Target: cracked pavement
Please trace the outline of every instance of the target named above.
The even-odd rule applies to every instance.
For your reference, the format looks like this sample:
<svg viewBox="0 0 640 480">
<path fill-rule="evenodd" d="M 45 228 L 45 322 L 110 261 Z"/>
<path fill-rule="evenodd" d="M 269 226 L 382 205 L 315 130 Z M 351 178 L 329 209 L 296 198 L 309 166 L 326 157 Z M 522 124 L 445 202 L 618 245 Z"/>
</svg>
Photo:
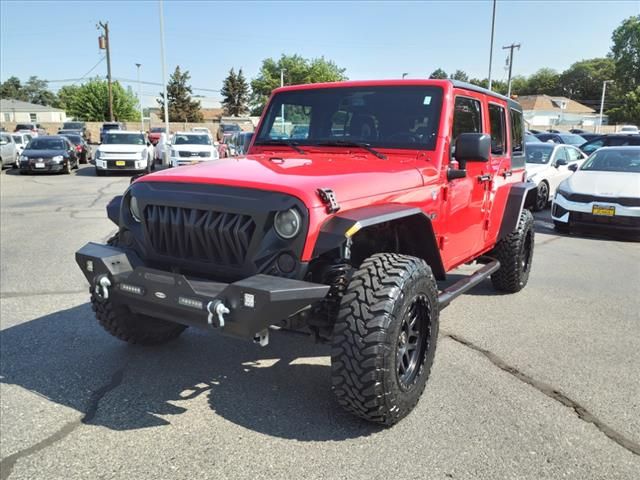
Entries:
<svg viewBox="0 0 640 480">
<path fill-rule="evenodd" d="M 0 359 L 0 479 L 167 478 L 360 478 L 379 479 L 397 476 L 444 479 L 640 478 L 640 250 L 637 243 L 591 236 L 557 236 L 549 227 L 548 212 L 537 216 L 536 252 L 529 286 L 517 295 L 497 295 L 487 281 L 451 304 L 441 315 L 441 334 L 432 375 L 417 409 L 391 430 L 371 426 L 340 411 L 330 395 L 329 348 L 294 336 L 277 335 L 266 349 L 192 328 L 176 341 L 160 347 L 130 347 L 109 336 L 97 324 L 88 305 L 88 288 L 72 254 L 87 241 L 102 241 L 116 229 L 104 214 L 107 201 L 127 188 L 129 177 L 95 177 L 90 166 L 70 176 L 25 176 L 1 174 Z"/>
</svg>

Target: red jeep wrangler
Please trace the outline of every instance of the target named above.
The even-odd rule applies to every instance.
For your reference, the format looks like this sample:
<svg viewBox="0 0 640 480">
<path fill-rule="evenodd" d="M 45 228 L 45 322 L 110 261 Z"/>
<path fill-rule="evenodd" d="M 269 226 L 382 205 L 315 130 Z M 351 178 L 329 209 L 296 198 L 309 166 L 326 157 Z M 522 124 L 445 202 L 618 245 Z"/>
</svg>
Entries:
<svg viewBox="0 0 640 480">
<path fill-rule="evenodd" d="M 119 226 L 119 232 L 105 245 L 89 243 L 76 253 L 76 260 L 91 285 L 91 300 L 98 320 L 109 333 L 130 343 L 157 344 L 176 338 L 189 324 L 267 344 L 270 330 L 296 330 L 332 344 L 332 389 L 342 407 L 368 420 L 391 426 L 412 411 L 425 387 L 434 358 L 440 311 L 456 297 L 489 277 L 497 290 L 516 293 L 527 284 L 534 246 L 533 217 L 525 207 L 533 199 L 534 185 L 525 181 L 522 110 L 516 102 L 476 86 L 448 80 L 402 80 L 304 85 L 275 89 L 245 158 L 220 160 L 158 172 L 136 179 L 122 196 L 114 198 L 107 207 L 109 218 Z M 442 286 L 451 269 L 474 262 L 479 268 L 461 280 Z M 285 134 L 295 125 L 309 125 L 307 134 L 291 139 Z"/>
</svg>

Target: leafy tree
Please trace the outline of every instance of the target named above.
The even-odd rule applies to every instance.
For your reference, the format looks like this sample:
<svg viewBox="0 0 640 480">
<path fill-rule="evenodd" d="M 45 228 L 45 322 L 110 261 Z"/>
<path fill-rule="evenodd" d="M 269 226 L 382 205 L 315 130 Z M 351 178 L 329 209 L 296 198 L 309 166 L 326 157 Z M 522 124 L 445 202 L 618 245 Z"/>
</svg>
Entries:
<svg viewBox="0 0 640 480">
<path fill-rule="evenodd" d="M 15 76 L 7 79 L 4 83 L 0 84 L 0 98 L 9 98 L 37 104 L 44 105 L 54 105 L 56 97 L 48 88 L 48 83 L 44 80 L 38 79 L 38 76 L 31 76 L 25 84 L 21 84 L 20 80 Z"/>
<path fill-rule="evenodd" d="M 345 69 L 337 66 L 334 62 L 323 57 L 312 59 L 306 59 L 298 55 L 282 55 L 277 61 L 271 58 L 264 59 L 257 77 L 251 81 L 252 94 L 251 99 L 252 115 L 260 115 L 272 90 L 280 86 L 280 74 L 283 69 L 285 85 L 291 85 L 340 81 L 346 80 Z"/>
<path fill-rule="evenodd" d="M 57 93 L 57 97 L 53 105 L 56 108 L 67 110 L 70 106 L 73 101 L 78 95 L 81 87 L 77 85 L 65 85 L 59 89 Z"/>
<path fill-rule="evenodd" d="M 178 65 L 171 76 L 167 85 L 168 109 L 169 120 L 173 122 L 198 122 L 202 121 L 202 114 L 200 108 L 200 102 L 191 98 L 192 88 L 188 83 L 190 76 L 188 71 L 181 72 L 180 67 Z M 164 94 L 160 93 L 160 98 L 158 102 L 161 108 L 164 109 Z"/>
<path fill-rule="evenodd" d="M 598 103 L 601 93 L 603 81 L 613 78 L 615 67 L 614 61 L 610 58 L 595 58 L 577 62 L 573 64 L 565 71 L 561 74 L 560 81 L 561 87 L 565 95 L 587 104 Z"/>
<path fill-rule="evenodd" d="M 512 84 L 511 91 L 513 95 L 525 95 L 521 92 L 526 92 L 528 88 L 528 79 L 521 75 L 517 75 L 512 77 Z"/>
<path fill-rule="evenodd" d="M 107 81 L 97 78 L 79 86 L 69 86 L 61 88 L 61 95 L 59 101 L 63 101 L 67 114 L 75 118 L 90 121 L 104 121 L 109 120 L 108 91 Z M 137 107 L 137 99 L 130 88 L 125 90 L 117 81 L 112 83 L 113 109 L 115 119 L 119 121 L 134 121 L 140 119 Z"/>
<path fill-rule="evenodd" d="M 633 90 L 624 95 L 620 100 L 620 106 L 608 110 L 607 113 L 611 123 L 631 123 L 636 125 L 640 125 L 640 85 Z"/>
<path fill-rule="evenodd" d="M 555 70 L 548 68 L 543 68 L 532 74 L 528 79 L 528 84 L 526 93 L 521 94 L 538 95 L 542 94 L 551 95 L 562 95 L 562 89 L 560 85 L 560 75 Z"/>
<path fill-rule="evenodd" d="M 506 95 L 508 88 L 506 82 L 498 80 L 492 80 L 492 91 L 504 95 Z M 488 88 L 488 78 L 481 79 L 475 78 L 470 78 L 469 83 L 479 86 L 483 88 Z"/>
<path fill-rule="evenodd" d="M 466 82 L 470 81 L 469 80 L 469 78 L 467 74 L 463 71 L 458 69 L 451 75 L 450 79 Z"/>
<path fill-rule="evenodd" d="M 247 105 L 249 98 L 249 88 L 241 69 L 236 74 L 233 67 L 224 81 L 222 90 L 221 91 L 223 98 L 222 104 L 226 115 L 239 116 L 247 111 Z"/>
<path fill-rule="evenodd" d="M 443 70 L 444 69 L 438 68 L 430 74 L 429 78 L 432 79 L 446 79 L 448 78 L 447 73 Z"/>
<path fill-rule="evenodd" d="M 612 37 L 613 45 L 611 49 L 611 55 L 615 64 L 615 81 L 617 86 L 623 93 L 630 92 L 640 85 L 640 15 L 636 15 L 624 20 L 620 26 L 614 30 Z"/>
</svg>

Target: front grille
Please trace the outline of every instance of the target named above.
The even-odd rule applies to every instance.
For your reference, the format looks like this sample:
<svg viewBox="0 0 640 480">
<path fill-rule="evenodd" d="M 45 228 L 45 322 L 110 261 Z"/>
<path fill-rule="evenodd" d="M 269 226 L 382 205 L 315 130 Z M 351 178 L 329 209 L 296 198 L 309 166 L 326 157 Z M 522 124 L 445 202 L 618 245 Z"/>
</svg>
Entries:
<svg viewBox="0 0 640 480">
<path fill-rule="evenodd" d="M 570 216 L 570 222 L 593 224 L 607 226 L 612 226 L 631 227 L 640 228 L 640 217 L 620 216 L 603 216 L 580 212 L 572 212 Z"/>
<path fill-rule="evenodd" d="M 180 157 L 209 157 L 211 153 L 206 151 L 200 152 L 180 151 L 178 153 Z"/>
<path fill-rule="evenodd" d="M 117 160 L 106 160 L 108 169 L 109 168 L 134 168 L 135 166 L 135 161 L 131 160 L 121 160 L 119 161 L 124 161 L 126 163 L 123 165 L 118 165 L 116 164 Z"/>
<path fill-rule="evenodd" d="M 566 194 L 562 194 L 568 201 L 583 203 L 600 202 L 613 203 L 629 207 L 640 206 L 640 197 L 635 198 L 633 197 L 612 197 L 596 196 L 592 195 L 575 193 L 571 194 Z"/>
<path fill-rule="evenodd" d="M 255 228 L 255 223 L 252 216 L 191 208 L 162 206 L 149 204 L 144 211 L 145 230 L 151 245 L 158 254 L 189 260 L 194 260 L 224 265 L 243 265 Z"/>
</svg>

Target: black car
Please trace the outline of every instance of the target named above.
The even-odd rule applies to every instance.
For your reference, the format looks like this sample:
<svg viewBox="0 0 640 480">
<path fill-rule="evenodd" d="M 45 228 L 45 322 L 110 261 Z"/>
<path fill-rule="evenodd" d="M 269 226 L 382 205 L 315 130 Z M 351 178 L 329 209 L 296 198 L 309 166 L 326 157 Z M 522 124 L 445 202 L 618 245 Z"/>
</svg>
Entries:
<svg viewBox="0 0 640 480">
<path fill-rule="evenodd" d="M 71 133 L 75 132 L 79 134 L 87 141 L 89 141 L 89 133 L 86 126 L 85 122 L 72 121 L 70 122 L 64 122 L 61 128 L 59 129 L 58 134 Z"/>
<path fill-rule="evenodd" d="M 584 138 L 587 141 L 589 141 L 599 137 L 603 135 L 602 134 L 594 133 L 581 133 L 580 136 Z"/>
<path fill-rule="evenodd" d="M 70 175 L 72 168 L 78 168 L 79 160 L 75 147 L 65 136 L 40 136 L 32 139 L 19 158 L 19 166 L 21 174 L 45 172 L 63 172 Z"/>
<path fill-rule="evenodd" d="M 609 134 L 605 135 L 601 135 L 584 143 L 579 147 L 585 154 L 589 155 L 600 148 L 604 147 L 619 146 L 636 146 L 640 145 L 640 134 Z"/>
<path fill-rule="evenodd" d="M 80 163 L 85 164 L 89 162 L 91 155 L 91 150 L 88 144 L 82 136 L 76 133 L 61 133 L 60 135 L 65 137 L 71 141 L 74 146 L 76 150 L 76 154 L 78 155 Z"/>
<path fill-rule="evenodd" d="M 557 144 L 567 144 L 572 145 L 577 147 L 581 145 L 585 142 L 585 139 L 579 135 L 567 133 L 542 133 L 535 136 L 543 142 L 548 142 L 550 141 Z"/>
<path fill-rule="evenodd" d="M 569 133 L 581 135 L 588 133 L 587 131 L 582 129 L 576 128 L 569 130 Z"/>
</svg>

